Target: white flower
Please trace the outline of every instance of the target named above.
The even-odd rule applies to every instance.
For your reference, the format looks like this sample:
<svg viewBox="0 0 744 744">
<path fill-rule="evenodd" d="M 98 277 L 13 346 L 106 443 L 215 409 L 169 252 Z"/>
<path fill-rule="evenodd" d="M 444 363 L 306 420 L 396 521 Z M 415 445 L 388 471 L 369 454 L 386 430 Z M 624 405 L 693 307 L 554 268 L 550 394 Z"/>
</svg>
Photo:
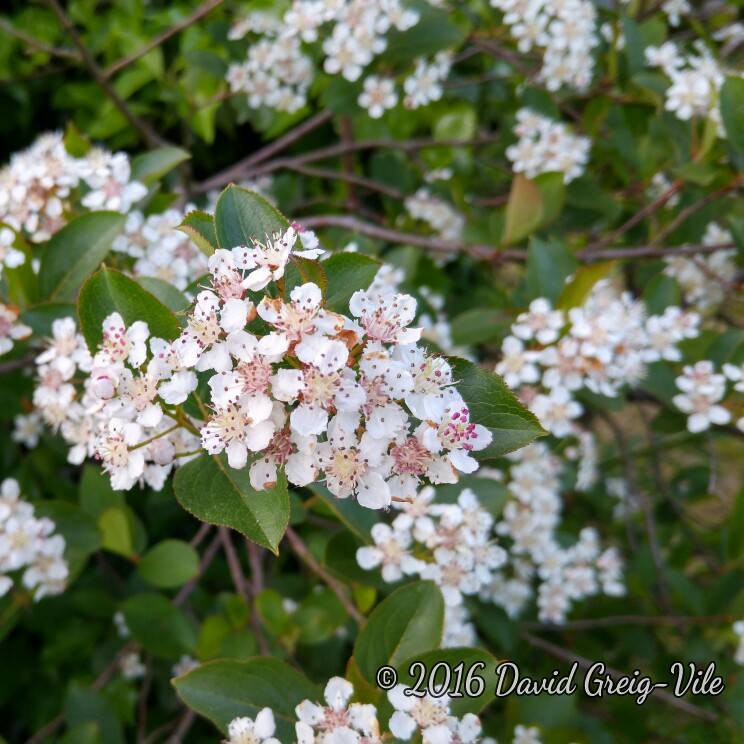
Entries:
<svg viewBox="0 0 744 744">
<path fill-rule="evenodd" d="M 382 565 L 382 577 L 387 582 L 396 582 L 404 576 L 416 573 L 419 567 L 418 561 L 412 557 L 409 551 L 412 542 L 410 533 L 396 530 L 383 523 L 378 523 L 371 529 L 371 534 L 375 543 L 374 547 L 365 546 L 358 549 L 356 555 L 358 564 L 367 571 Z"/>
<path fill-rule="evenodd" d="M 381 117 L 385 110 L 394 108 L 398 101 L 398 97 L 395 91 L 395 86 L 393 81 L 389 79 L 381 79 L 375 76 L 368 76 L 364 82 L 364 89 L 358 98 L 358 103 L 360 107 L 366 109 L 370 117 L 376 119 Z"/>
<path fill-rule="evenodd" d="M 401 684 L 387 692 L 388 699 L 395 710 L 390 720 L 389 725 L 390 730 L 396 738 L 406 741 L 410 740 L 417 730 L 421 731 L 422 739 L 425 744 L 450 744 L 453 737 L 450 720 L 449 709 L 449 696 L 445 695 L 438 698 L 434 698 L 428 694 L 422 698 L 405 695 L 405 686 Z"/>
<path fill-rule="evenodd" d="M 222 744 L 279 744 L 279 740 L 274 738 L 275 728 L 274 714 L 270 708 L 264 707 L 256 716 L 255 721 L 247 717 L 234 718 L 228 725 L 228 739 Z"/>
</svg>

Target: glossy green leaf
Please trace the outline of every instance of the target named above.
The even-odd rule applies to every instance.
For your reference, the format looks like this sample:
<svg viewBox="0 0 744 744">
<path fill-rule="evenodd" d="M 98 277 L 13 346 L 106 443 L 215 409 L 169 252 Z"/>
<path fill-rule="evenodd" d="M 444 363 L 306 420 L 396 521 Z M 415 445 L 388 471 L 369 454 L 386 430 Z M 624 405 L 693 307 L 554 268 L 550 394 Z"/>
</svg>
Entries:
<svg viewBox="0 0 744 744">
<path fill-rule="evenodd" d="M 131 179 L 149 185 L 155 183 L 181 163 L 191 158 L 189 153 L 177 147 L 163 147 L 148 152 L 133 158 L 131 165 Z"/>
<path fill-rule="evenodd" d="M 177 470 L 174 480 L 174 487 L 177 499 L 185 509 L 201 520 L 213 524 L 231 527 L 255 542 L 268 548 L 276 554 L 289 520 L 289 499 L 285 475 L 280 471 L 278 484 L 264 491 L 254 491 L 249 480 L 249 467 L 238 470 L 229 467 L 225 455 L 211 456 L 205 453 Z"/>
<path fill-rule="evenodd" d="M 112 313 L 118 312 L 127 326 L 137 321 L 147 322 L 151 335 L 172 341 L 179 336 L 181 329 L 175 316 L 166 306 L 132 279 L 117 271 L 104 266 L 85 283 L 81 290 L 78 306 L 81 330 L 91 350 L 96 350 L 103 338 L 102 325 L 106 317 Z"/>
<path fill-rule="evenodd" d="M 132 638 L 142 644 L 143 648 L 158 657 L 177 660 L 182 654 L 192 652 L 196 645 L 196 633 L 184 613 L 165 597 L 154 593 L 139 593 L 122 602 L 121 609 Z"/>
<path fill-rule="evenodd" d="M 218 246 L 215 228 L 214 217 L 204 212 L 196 210 L 188 213 L 181 224 L 175 228 L 187 235 L 196 246 L 207 256 L 212 255 Z"/>
<path fill-rule="evenodd" d="M 567 310 L 581 305 L 586 301 L 595 285 L 602 279 L 606 278 L 617 262 L 610 261 L 580 267 L 568 281 L 563 288 L 555 304 L 556 308 Z"/>
<path fill-rule="evenodd" d="M 109 507 L 98 517 L 98 526 L 102 534 L 102 548 L 129 558 L 134 556 L 135 552 L 130 524 L 124 508 L 116 507 Z"/>
<path fill-rule="evenodd" d="M 720 109 L 728 143 L 740 154 L 744 155 L 744 127 L 742 123 L 744 119 L 744 79 L 737 77 L 727 77 L 721 88 L 720 97 Z"/>
<path fill-rule="evenodd" d="M 150 585 L 161 588 L 170 588 L 180 586 L 199 574 L 199 555 L 196 550 L 187 543 L 180 540 L 168 539 L 157 544 L 148 550 L 142 557 L 137 567 L 140 574 Z"/>
<path fill-rule="evenodd" d="M 499 376 L 466 360 L 451 357 L 447 359 L 452 366 L 454 379 L 458 380 L 457 390 L 468 405 L 470 412 L 470 420 L 489 429 L 493 438 L 487 448 L 472 453 L 477 460 L 485 460 L 498 457 L 524 446 L 546 433 L 535 416 L 522 405 Z"/>
<path fill-rule="evenodd" d="M 183 313 L 190 303 L 189 299 L 175 286 L 164 280 L 153 277 L 143 277 L 136 277 L 137 283 L 174 313 Z"/>
<path fill-rule="evenodd" d="M 576 270 L 578 266 L 576 259 L 561 242 L 554 240 L 543 240 L 534 237 L 529 243 L 526 267 L 526 277 L 528 296 L 530 300 L 540 297 L 544 297 L 555 303 L 563 290 L 566 281 Z"/>
<path fill-rule="evenodd" d="M 228 723 L 236 717 L 249 717 L 254 720 L 262 708 L 269 707 L 273 712 L 277 729 L 276 736 L 281 741 L 294 741 L 294 724 L 296 720 L 295 707 L 304 700 L 321 701 L 321 692 L 305 677 L 286 663 L 273 658 L 255 658 L 244 662 L 219 660 L 207 663 L 174 680 L 173 684 L 182 700 L 191 708 L 214 723 L 225 734 Z"/>
<path fill-rule="evenodd" d="M 369 682 L 374 683 L 377 670 L 384 665 L 396 666 L 402 661 L 439 647 L 441 640 L 444 618 L 444 602 L 441 592 L 433 582 L 421 581 L 408 584 L 398 589 L 379 604 L 361 630 L 354 648 L 354 658 L 362 674 Z"/>
<path fill-rule="evenodd" d="M 235 185 L 230 185 L 220 195 L 215 210 L 215 222 L 216 236 L 219 247 L 230 249 L 237 246 L 248 244 L 253 237 L 262 241 L 269 235 L 276 231 L 285 231 L 289 226 L 287 219 L 263 197 L 256 193 Z"/>
<path fill-rule="evenodd" d="M 543 199 L 541 191 L 533 181 L 518 172 L 513 179 L 506 210 L 502 242 L 507 245 L 521 240 L 535 230 L 540 225 L 543 214 Z"/>
<path fill-rule="evenodd" d="M 84 281 L 106 257 L 113 241 L 124 225 L 125 215 L 113 212 L 97 211 L 74 218 L 50 239 L 43 250 L 39 275 L 41 297 L 48 301 L 62 302 L 75 300 Z"/>
<path fill-rule="evenodd" d="M 328 283 L 328 288 L 326 296 L 326 307 L 335 312 L 348 314 L 350 297 L 358 290 L 367 289 L 370 285 L 380 268 L 381 264 L 373 258 L 356 253 L 337 253 L 322 263 Z"/>
<path fill-rule="evenodd" d="M 285 286 L 284 293 L 286 298 L 289 298 L 291 290 L 295 287 L 310 282 L 316 284 L 321 290 L 322 294 L 325 296 L 327 289 L 327 278 L 323 266 L 319 261 L 311 260 L 296 256 L 292 256 L 285 270 L 284 285 Z"/>
</svg>

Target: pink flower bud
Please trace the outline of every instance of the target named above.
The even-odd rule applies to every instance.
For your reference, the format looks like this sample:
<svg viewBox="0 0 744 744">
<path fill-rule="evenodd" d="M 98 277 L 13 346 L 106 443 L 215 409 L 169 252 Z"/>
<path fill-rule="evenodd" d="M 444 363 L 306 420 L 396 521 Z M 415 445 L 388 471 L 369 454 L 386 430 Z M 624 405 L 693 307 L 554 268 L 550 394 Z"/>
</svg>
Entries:
<svg viewBox="0 0 744 744">
<path fill-rule="evenodd" d="M 154 462 L 157 464 L 162 466 L 170 464 L 173 460 L 176 452 L 175 446 L 171 440 L 163 438 L 153 441 L 149 446 L 149 451 Z"/>
<path fill-rule="evenodd" d="M 118 377 L 111 369 L 102 367 L 95 367 L 91 373 L 91 381 L 90 390 L 92 394 L 101 399 L 106 400 L 110 399 L 116 394 L 116 390 L 118 383 Z"/>
</svg>

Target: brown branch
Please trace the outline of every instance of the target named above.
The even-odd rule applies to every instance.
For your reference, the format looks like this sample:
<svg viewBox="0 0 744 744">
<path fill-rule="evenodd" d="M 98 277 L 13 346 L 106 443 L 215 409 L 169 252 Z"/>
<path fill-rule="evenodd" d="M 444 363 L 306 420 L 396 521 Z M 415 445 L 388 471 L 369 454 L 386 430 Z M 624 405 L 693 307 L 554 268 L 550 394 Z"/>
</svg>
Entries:
<svg viewBox="0 0 744 744">
<path fill-rule="evenodd" d="M 659 247 L 653 244 L 641 246 L 636 248 L 600 249 L 587 248 L 577 253 L 577 258 L 586 262 L 601 261 L 613 259 L 638 258 L 658 258 L 711 253 L 716 251 L 735 247 L 734 242 L 714 245 L 688 245 L 665 247 Z"/>
<path fill-rule="evenodd" d="M 219 536 L 226 555 L 231 576 L 236 590 L 243 599 L 249 609 L 249 619 L 262 656 L 270 656 L 269 646 L 260 625 L 260 621 L 255 611 L 252 610 L 252 605 L 247 582 L 243 574 L 239 559 L 227 527 L 218 527 Z"/>
<path fill-rule="evenodd" d="M 533 630 L 548 631 L 559 631 L 584 630 L 616 626 L 646 626 L 681 625 L 719 623 L 728 624 L 732 623 L 735 618 L 731 615 L 705 616 L 628 616 L 612 616 L 601 618 L 571 621 L 561 624 L 533 622 L 524 622 L 520 624 L 522 628 Z"/>
<path fill-rule="evenodd" d="M 184 711 L 174 731 L 165 744 L 183 744 L 184 738 L 195 721 L 196 719 L 196 715 L 194 711 L 187 707 Z"/>
<path fill-rule="evenodd" d="M 147 122 L 136 115 L 116 91 L 86 46 L 72 21 L 57 0 L 43 0 L 57 18 L 61 27 L 68 35 L 80 54 L 81 60 L 91 76 L 105 94 L 149 147 L 154 148 L 169 144 Z"/>
<path fill-rule="evenodd" d="M 108 78 L 160 45 L 170 38 L 198 21 L 224 2 L 224 0 L 208 0 L 199 7 L 183 20 L 160 34 L 134 52 L 120 59 L 113 63 L 103 71 L 104 76 Z"/>
<path fill-rule="evenodd" d="M 68 59 L 79 60 L 80 58 L 79 54 L 74 50 L 52 46 L 34 36 L 27 33 L 17 28 L 6 19 L 0 17 L 0 30 L 4 31 L 9 35 L 23 42 L 33 50 L 43 52 L 55 57 Z"/>
<path fill-rule="evenodd" d="M 272 172 L 279 169 L 344 155 L 348 152 L 382 148 L 415 151 L 429 147 L 470 147 L 495 142 L 500 136 L 496 134 L 486 134 L 469 140 L 457 139 L 440 140 L 430 139 L 417 139 L 400 141 L 381 139 L 364 140 L 341 143 L 322 148 L 289 158 L 282 158 L 266 163 L 264 161 L 309 131 L 332 118 L 331 112 L 324 112 L 308 120 L 298 127 L 240 162 L 194 186 L 194 193 L 204 193 L 214 188 L 219 188 L 231 182 L 244 177 L 254 177 Z M 308 128 L 300 131 L 306 124 Z"/>
<path fill-rule="evenodd" d="M 334 592 L 339 599 L 349 615 L 361 628 L 367 620 L 346 594 L 344 585 L 331 576 L 318 562 L 299 536 L 292 528 L 288 527 L 284 535 L 291 548 L 298 558 Z"/>
<path fill-rule="evenodd" d="M 656 237 L 652 240 L 652 245 L 658 244 L 678 227 L 699 210 L 740 186 L 744 177 L 740 174 L 733 179 L 729 183 L 713 192 L 710 193 L 681 210 L 671 222 L 662 229 Z"/>
<path fill-rule="evenodd" d="M 587 669 L 593 666 L 595 662 L 573 653 L 560 646 L 555 645 L 529 633 L 522 632 L 521 637 L 534 647 L 542 650 L 555 657 L 573 663 L 577 663 L 582 669 Z M 657 698 L 682 711 L 709 721 L 718 721 L 718 715 L 675 696 L 663 690 L 656 689 L 652 692 Z M 606 665 L 605 666 L 607 674 L 616 679 L 627 676 L 621 672 Z"/>
<path fill-rule="evenodd" d="M 262 162 L 285 148 L 308 133 L 328 122 L 333 116 L 332 112 L 325 111 L 309 118 L 293 129 L 242 160 L 202 182 L 195 185 L 192 191 L 196 194 L 204 193 L 212 189 L 221 188 L 234 181 L 239 180 L 247 175 L 252 166 Z"/>
<path fill-rule="evenodd" d="M 199 581 L 213 560 L 220 547 L 221 541 L 219 533 L 213 539 L 205 551 L 201 560 L 198 575 L 183 586 L 173 600 L 173 604 L 177 607 L 183 605 L 196 587 Z"/>
<path fill-rule="evenodd" d="M 406 195 L 402 192 L 395 188 L 374 180 L 345 171 L 344 172 L 292 163 L 287 163 L 284 167 L 302 174 L 319 178 L 340 180 L 355 185 L 360 186 L 369 190 L 379 192 L 398 200 L 403 201 Z M 358 210 L 358 204 L 354 204 L 354 211 Z"/>
<path fill-rule="evenodd" d="M 526 260 L 526 252 L 518 249 L 499 249 L 489 245 L 471 244 L 460 241 L 452 241 L 404 232 L 366 223 L 350 216 L 340 215 L 306 216 L 298 219 L 302 226 L 311 229 L 330 227 L 341 227 L 358 233 L 390 242 L 417 246 L 444 252 L 453 252 L 464 251 L 476 258 L 487 260 L 499 260 L 504 259 L 522 261 Z"/>
</svg>

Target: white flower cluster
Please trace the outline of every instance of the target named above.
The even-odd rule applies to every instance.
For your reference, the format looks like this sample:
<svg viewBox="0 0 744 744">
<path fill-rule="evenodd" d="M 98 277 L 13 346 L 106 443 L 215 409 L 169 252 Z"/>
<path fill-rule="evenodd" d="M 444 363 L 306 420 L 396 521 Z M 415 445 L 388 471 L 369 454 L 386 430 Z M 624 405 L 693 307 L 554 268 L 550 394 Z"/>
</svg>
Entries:
<svg viewBox="0 0 744 744">
<path fill-rule="evenodd" d="M 229 38 L 239 39 L 251 34 L 253 39 L 244 62 L 230 64 L 227 77 L 232 93 L 245 93 L 250 108 L 268 107 L 292 113 L 303 107 L 318 64 L 304 51 L 302 45 L 318 44 L 322 55 L 322 67 L 328 74 L 341 76 L 351 82 L 357 81 L 377 56 L 387 48 L 386 33 L 392 29 L 404 31 L 418 24 L 420 13 L 403 7 L 399 0 L 353 0 L 346 2 L 331 0 L 295 0 L 282 18 L 257 10 L 237 22 L 230 31 Z M 405 106 L 416 108 L 442 97 L 441 81 L 449 74 L 451 62 L 448 54 L 439 52 L 431 62 L 421 58 L 415 61 L 414 71 L 404 80 Z M 359 106 L 367 110 L 372 118 L 379 118 L 385 111 L 397 105 L 398 97 L 394 80 L 371 75 L 364 81 L 364 89 L 358 99 Z"/>
<path fill-rule="evenodd" d="M 14 341 L 22 340 L 28 337 L 32 333 L 32 329 L 26 325 L 18 321 L 19 314 L 17 310 L 12 306 L 4 304 L 0 301 L 0 356 L 10 351 L 14 345 Z"/>
<path fill-rule="evenodd" d="M 494 571 L 506 563 L 507 557 L 505 550 L 495 544 L 492 533 L 494 520 L 471 489 L 463 489 L 456 504 L 431 503 L 435 496 L 435 488 L 425 487 L 411 502 L 394 504 L 402 511 L 391 524 L 379 523 L 372 528 L 372 539 L 376 545 L 359 548 L 356 555 L 358 564 L 365 570 L 381 567 L 382 578 L 388 582 L 398 581 L 405 575 L 413 575 L 433 581 L 440 587 L 447 607 L 454 608 L 462 605 L 464 595 L 474 595 L 491 583 Z M 445 636 L 457 630 L 457 636 L 467 636 L 471 642 L 475 636 L 467 621 L 467 612 L 461 613 L 456 612 L 446 619 L 454 622 L 446 623 Z"/>
<path fill-rule="evenodd" d="M 22 585 L 32 593 L 35 601 L 45 596 L 59 594 L 64 590 L 69 571 L 68 565 L 64 558 L 65 540 L 60 534 L 54 534 L 57 525 L 46 517 L 36 518 L 34 506 L 21 498 L 19 483 L 10 477 L 0 482 L 0 596 L 4 596 L 15 584 L 10 575 L 24 568 L 21 580 Z"/>
<path fill-rule="evenodd" d="M 742 73 L 724 68 L 701 38 L 693 42 L 693 53 L 686 53 L 674 41 L 668 41 L 658 47 L 650 46 L 644 51 L 647 66 L 660 68 L 672 83 L 666 92 L 665 109 L 673 113 L 679 119 L 685 121 L 695 118 L 710 119 L 716 123 L 719 136 L 724 137 L 719 98 L 720 90 L 727 75 L 740 75 Z"/>
<path fill-rule="evenodd" d="M 137 181 L 132 181 L 130 163 L 125 152 L 112 153 L 101 148 L 92 148 L 84 157 L 76 158 L 67 153 L 61 133 L 51 133 L 40 136 L 31 147 L 12 156 L 9 164 L 0 170 L 0 220 L 33 242 L 46 241 L 65 224 L 66 215 L 78 198 L 82 207 L 91 210 L 111 210 L 125 213 L 148 193 L 146 187 Z M 19 261 L 18 256 L 14 254 L 12 260 Z"/>
<path fill-rule="evenodd" d="M 150 338 L 147 324 L 138 320 L 127 329 L 119 313 L 113 313 L 103 322 L 103 341 L 99 351 L 91 358 L 83 337 L 77 333 L 73 318 L 56 319 L 48 347 L 37 359 L 38 384 L 34 392 L 34 404 L 46 422 L 56 428 L 71 447 L 67 457 L 71 463 L 79 464 L 88 456 L 100 460 L 115 489 L 131 489 L 135 483 L 142 481 L 159 490 L 180 456 L 184 462 L 199 447 L 199 438 L 189 431 L 195 429 L 183 412 L 178 420 L 174 407 L 183 402 L 196 387 L 197 382 L 195 372 L 182 369 L 170 343 L 155 337 Z M 86 375 L 81 390 L 71 382 L 77 370 Z"/>
<path fill-rule="evenodd" d="M 209 260 L 212 287 L 199 293 L 185 330 L 173 346 L 182 368 L 216 372 L 209 380 L 213 413 L 201 430 L 202 445 L 211 455 L 225 451 L 231 468 L 247 467 L 250 452 L 257 454 L 250 466 L 251 485 L 260 491 L 276 483 L 280 466 L 293 484 L 303 486 L 324 476 L 327 487 L 338 499 L 355 495 L 361 504 L 370 508 L 389 507 L 393 493 L 404 499 L 414 496 L 423 476 L 436 483 L 457 482 L 457 471 L 472 472 L 479 466 L 470 454 L 490 444 L 490 431 L 470 421 L 470 412 L 455 388 L 451 367 L 444 358 L 428 354 L 416 345 L 422 330 L 408 328 L 416 314 L 416 301 L 408 295 L 355 292 L 350 301 L 351 318 L 323 309 L 321 288 L 311 282 L 292 288 L 288 301 L 267 295 L 255 306 L 246 291 L 261 291 L 272 281 L 281 280 L 299 233 L 292 227 L 262 243 L 215 251 Z M 258 316 L 271 330 L 258 338 L 245 329 Z M 314 247 L 295 255 L 314 258 L 318 252 Z"/>
<path fill-rule="evenodd" d="M 162 213 L 145 216 L 140 210 L 132 210 L 128 216 L 123 233 L 117 236 L 113 242 L 112 249 L 136 258 L 131 273 L 136 276 L 154 277 L 165 281 L 175 286 L 182 291 L 207 272 L 207 258 L 191 241 L 184 233 L 179 232 L 175 228 L 182 223 L 186 214 L 195 208 L 189 204 L 183 211 L 171 208 Z"/>
<path fill-rule="evenodd" d="M 511 34 L 517 41 L 518 50 L 524 54 L 535 48 L 544 50 L 542 68 L 538 76 L 548 90 L 556 91 L 565 86 L 579 90 L 585 90 L 591 82 L 594 65 L 592 53 L 599 42 L 597 29 L 595 4 L 587 0 L 564 0 L 560 2 L 549 2 L 545 0 L 491 0 L 491 5 L 504 13 L 504 23 L 510 27 Z"/>
<path fill-rule="evenodd" d="M 508 550 L 510 565 L 503 570 L 495 573 L 490 584 L 480 591 L 481 599 L 498 604 L 512 617 L 521 613 L 533 595 L 532 584 L 536 578 L 539 582 L 537 597 L 538 617 L 542 622 L 563 623 L 573 603 L 602 592 L 613 597 L 624 594 L 621 557 L 615 548 L 601 549 L 597 532 L 591 528 L 582 529 L 577 542 L 569 547 L 562 547 L 557 538 L 560 522 L 561 500 L 560 493 L 561 461 L 550 453 L 545 443 L 534 443 L 508 456 L 511 463 L 505 482 L 510 497 L 495 528 L 496 533 L 512 542 Z"/>
<path fill-rule="evenodd" d="M 412 218 L 426 222 L 441 238 L 452 241 L 457 241 L 461 239 L 465 221 L 463 216 L 458 212 L 447 202 L 440 198 L 433 195 L 427 187 L 421 187 L 412 195 L 407 197 L 404 202 L 405 207 Z"/>
<path fill-rule="evenodd" d="M 380 732 L 377 709 L 373 704 L 349 703 L 355 691 L 351 683 L 339 676 L 329 679 L 324 691 L 324 702 L 319 704 L 306 699 L 295 708 L 296 717 L 295 732 L 297 744 L 379 744 L 390 736 Z M 405 686 L 399 685 L 388 691 L 387 697 L 394 710 L 389 723 L 389 730 L 397 740 L 406 741 L 419 734 L 424 744 L 471 744 L 481 741 L 481 722 L 472 712 L 459 718 L 451 714 L 448 694 L 437 698 L 427 695 L 422 698 L 405 695 Z M 280 744 L 274 736 L 276 728 L 273 711 L 269 708 L 263 708 L 254 720 L 244 717 L 233 719 L 228 726 L 228 738 L 222 744 Z"/>
<path fill-rule="evenodd" d="M 724 365 L 725 375 L 716 373 L 712 361 L 702 360 L 693 365 L 686 365 L 683 369 L 683 374 L 675 379 L 675 383 L 681 393 L 674 396 L 673 403 L 682 412 L 688 414 L 687 427 L 692 434 L 708 430 L 712 424 L 725 425 L 731 421 L 731 412 L 718 403 L 726 396 L 726 377 L 736 382 L 735 389 L 744 392 L 744 383 L 741 382 L 743 367 L 729 364 Z M 744 432 L 744 417 L 737 422 L 737 426 Z"/>
<path fill-rule="evenodd" d="M 514 132 L 519 138 L 518 142 L 506 148 L 506 156 L 513 164 L 513 170 L 518 173 L 523 173 L 531 179 L 543 173 L 552 172 L 560 172 L 564 174 L 564 182 L 567 183 L 582 175 L 589 158 L 591 143 L 589 138 L 571 134 L 567 126 L 526 108 L 518 111 Z"/>
<path fill-rule="evenodd" d="M 548 300 L 542 298 L 534 300 L 526 313 L 520 315 L 502 344 L 502 359 L 495 368 L 510 387 L 519 388 L 519 397 L 551 434 L 562 438 L 576 431 L 574 420 L 584 412 L 581 404 L 573 398 L 573 393 L 583 388 L 614 398 L 625 385 L 634 385 L 644 376 L 648 364 L 657 360 L 679 361 L 681 357 L 676 345 L 685 338 L 696 337 L 699 317 L 675 307 L 668 307 L 663 315 L 644 317 L 645 307 L 626 292 L 618 293 L 607 279 L 597 283 L 583 305 L 570 309 L 567 314 L 560 310 L 553 310 Z"/>
<path fill-rule="evenodd" d="M 685 303 L 701 311 L 719 306 L 725 299 L 727 286 L 734 280 L 737 268 L 735 261 L 736 251 L 732 249 L 724 249 L 693 257 L 683 256 L 667 257 L 664 273 L 674 278 L 682 290 Z M 715 223 L 709 224 L 703 237 L 703 245 L 710 246 L 731 244 L 733 240 L 732 234 Z"/>
</svg>

